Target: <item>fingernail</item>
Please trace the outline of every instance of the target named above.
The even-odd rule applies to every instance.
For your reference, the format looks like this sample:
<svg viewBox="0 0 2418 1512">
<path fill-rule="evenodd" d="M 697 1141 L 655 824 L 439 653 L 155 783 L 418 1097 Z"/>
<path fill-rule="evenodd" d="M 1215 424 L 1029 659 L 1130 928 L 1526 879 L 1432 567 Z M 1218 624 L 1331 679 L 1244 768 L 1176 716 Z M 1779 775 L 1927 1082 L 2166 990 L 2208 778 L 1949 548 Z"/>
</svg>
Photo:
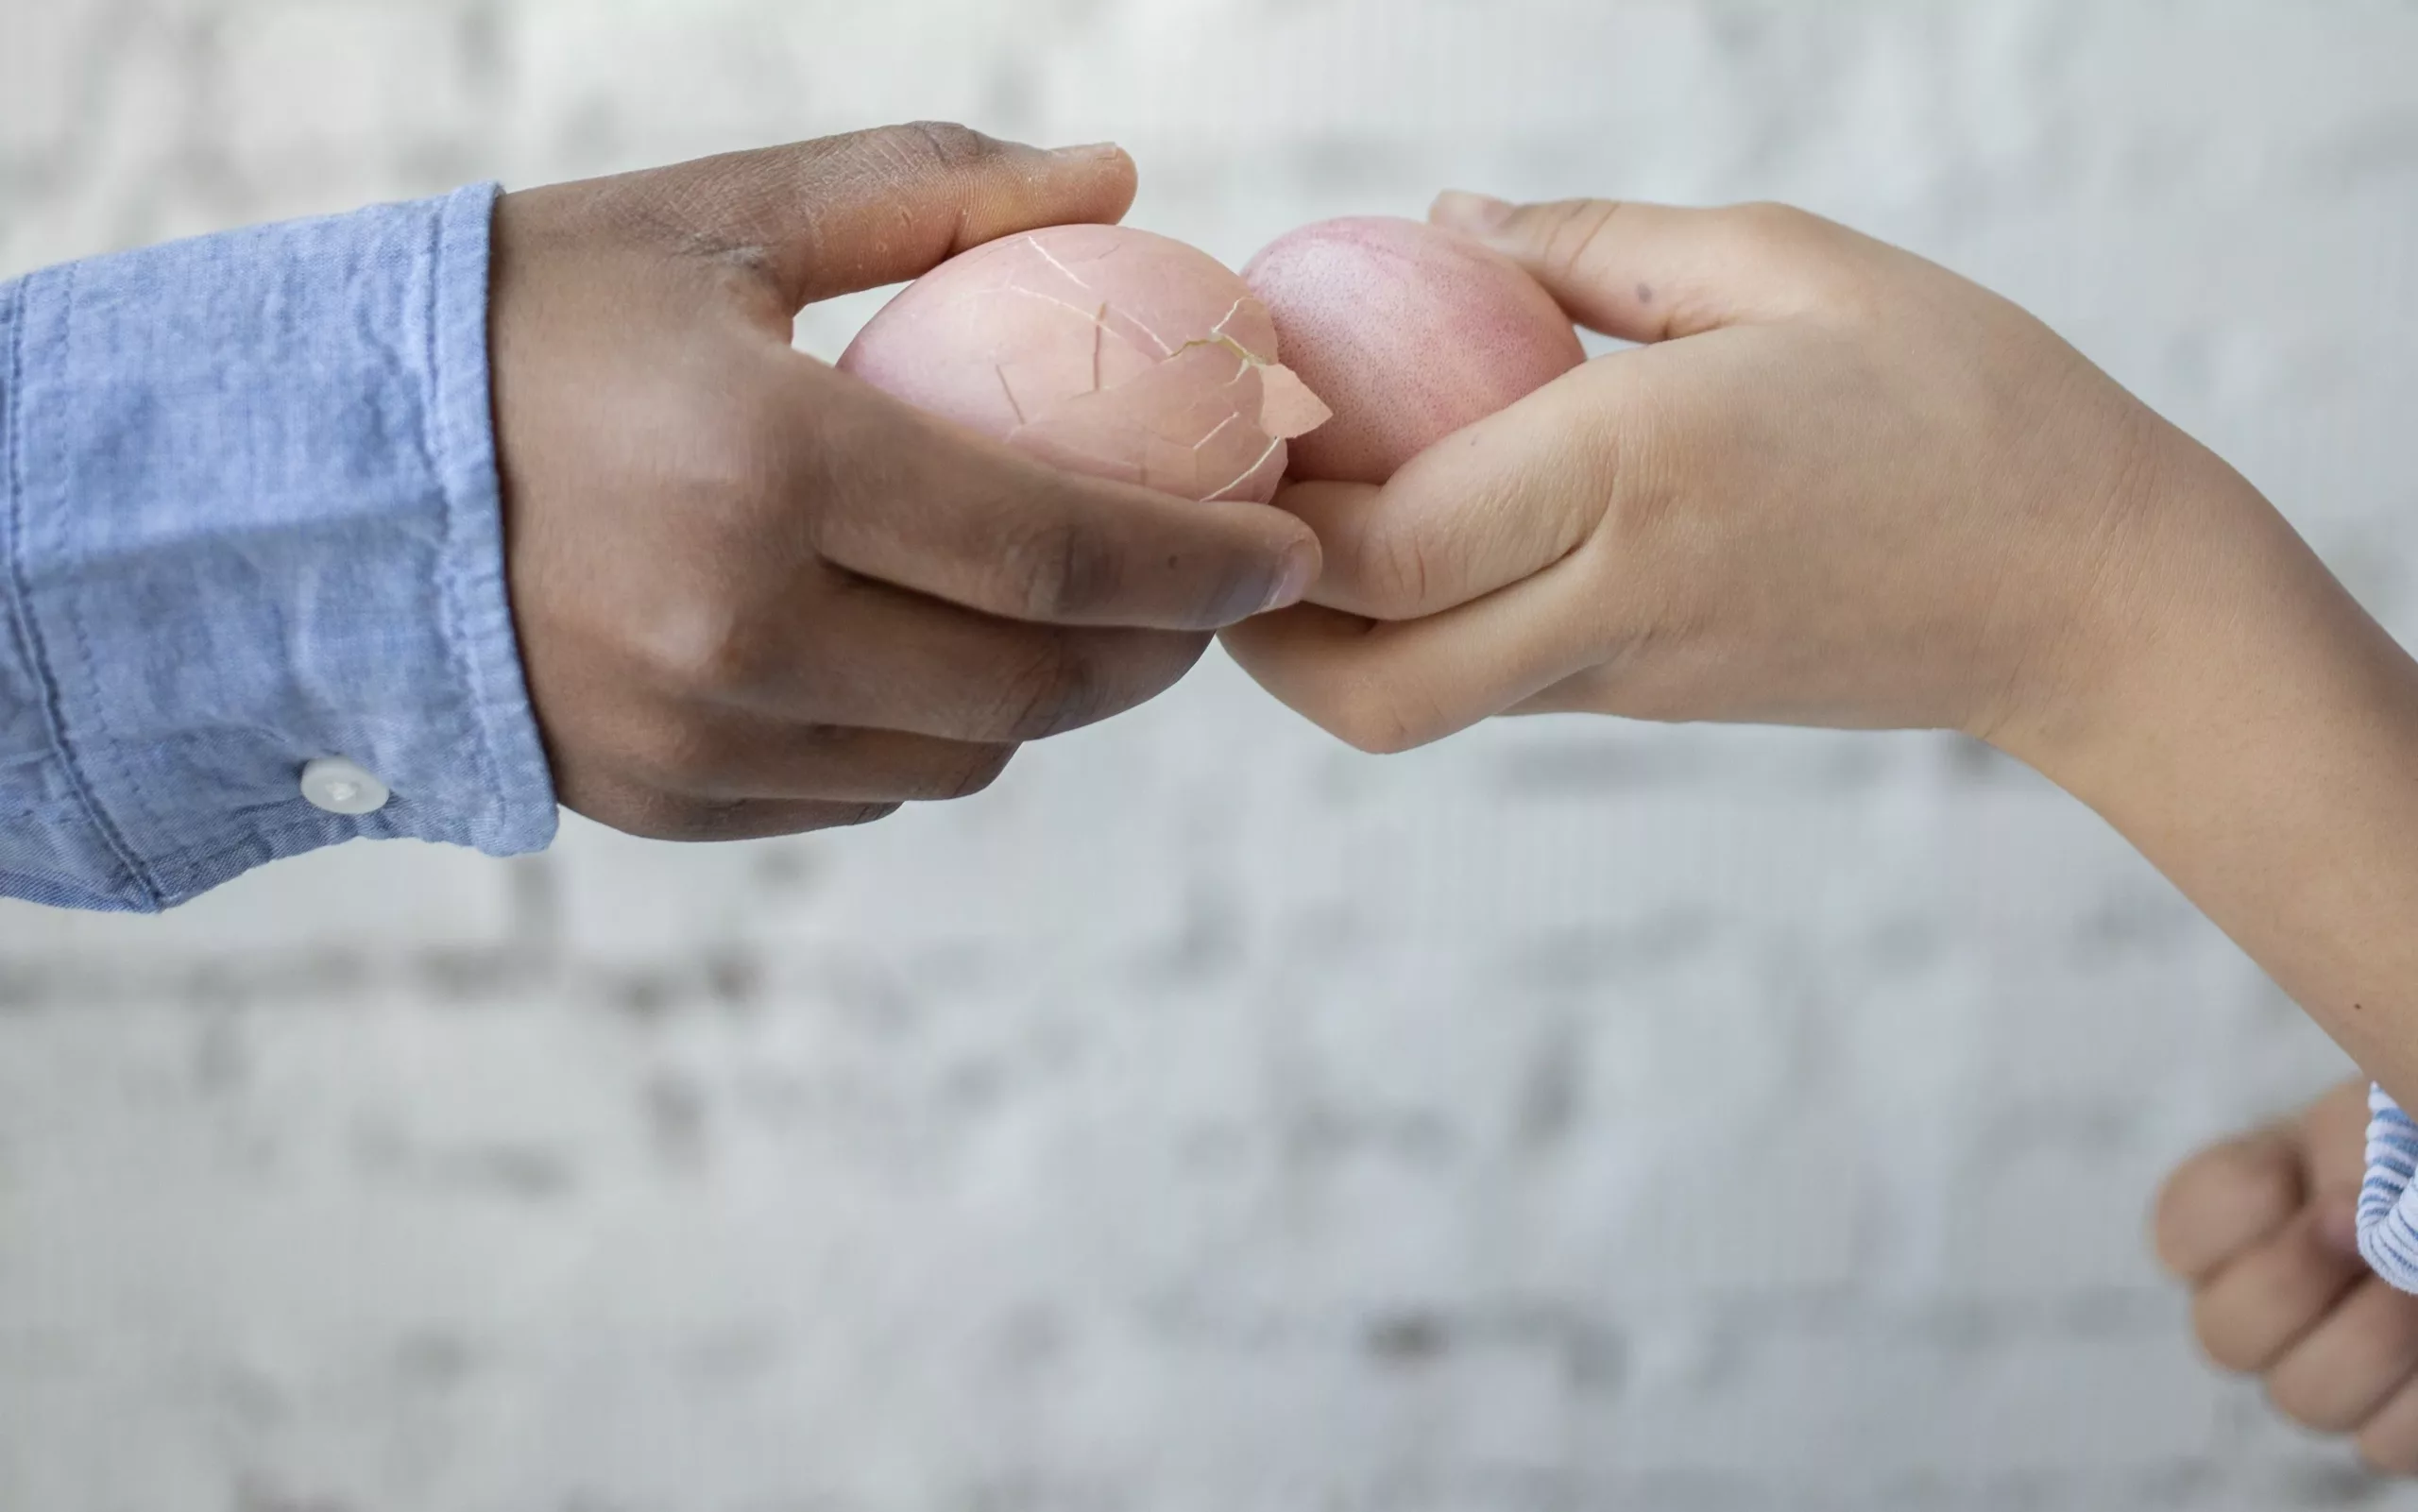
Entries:
<svg viewBox="0 0 2418 1512">
<path fill-rule="evenodd" d="M 1123 149 L 1113 141 L 1053 148 L 1050 156 L 1068 161 L 1098 161 L 1119 156 Z"/>
<path fill-rule="evenodd" d="M 1314 546 L 1300 544 L 1287 550 L 1278 581 L 1262 606 L 1262 613 L 1289 606 L 1300 602 L 1306 594 L 1320 570 L 1320 555 Z"/>
<path fill-rule="evenodd" d="M 1502 199 L 1490 195 L 1449 189 L 1439 195 L 1431 208 L 1430 220 L 1473 233 L 1481 233 L 1497 229 L 1511 215 L 1515 207 Z"/>
</svg>

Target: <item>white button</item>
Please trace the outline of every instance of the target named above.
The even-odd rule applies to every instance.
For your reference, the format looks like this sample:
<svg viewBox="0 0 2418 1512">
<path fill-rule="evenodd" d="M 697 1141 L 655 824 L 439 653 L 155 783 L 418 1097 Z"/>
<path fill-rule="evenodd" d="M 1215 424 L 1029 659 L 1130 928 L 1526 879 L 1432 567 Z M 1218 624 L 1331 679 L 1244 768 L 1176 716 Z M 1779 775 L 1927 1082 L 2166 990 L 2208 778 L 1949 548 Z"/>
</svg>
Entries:
<svg viewBox="0 0 2418 1512">
<path fill-rule="evenodd" d="M 315 758 L 303 767 L 299 781 L 301 794 L 308 802 L 324 810 L 346 815 L 361 815 L 378 810 L 389 800 L 389 790 L 380 779 L 356 763 L 343 756 Z"/>
</svg>

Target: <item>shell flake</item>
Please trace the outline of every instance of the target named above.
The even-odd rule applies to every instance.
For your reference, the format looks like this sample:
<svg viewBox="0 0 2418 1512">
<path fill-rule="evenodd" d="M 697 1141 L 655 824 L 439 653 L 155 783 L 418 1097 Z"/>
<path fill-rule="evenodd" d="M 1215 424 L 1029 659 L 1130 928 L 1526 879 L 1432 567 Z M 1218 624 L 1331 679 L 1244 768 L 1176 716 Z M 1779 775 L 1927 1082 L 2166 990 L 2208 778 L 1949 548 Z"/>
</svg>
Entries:
<svg viewBox="0 0 2418 1512">
<path fill-rule="evenodd" d="M 1185 244 L 1122 227 L 1073 226 L 1012 236 L 965 252 L 909 286 L 867 325 L 838 365 L 902 399 L 1005 441 L 1060 467 L 1198 499 L 1269 499 L 1284 475 L 1287 441 L 1326 421 L 1330 411 L 1294 372 L 1279 363 L 1276 327 L 1265 304 L 1233 272 Z"/>
</svg>

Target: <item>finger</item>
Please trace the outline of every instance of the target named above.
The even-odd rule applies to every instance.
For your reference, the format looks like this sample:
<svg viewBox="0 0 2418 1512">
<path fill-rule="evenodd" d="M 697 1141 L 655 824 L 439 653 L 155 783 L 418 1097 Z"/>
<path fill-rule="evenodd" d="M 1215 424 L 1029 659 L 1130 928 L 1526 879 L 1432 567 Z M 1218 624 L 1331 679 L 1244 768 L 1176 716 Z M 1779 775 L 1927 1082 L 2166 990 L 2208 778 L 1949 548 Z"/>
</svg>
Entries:
<svg viewBox="0 0 2418 1512">
<path fill-rule="evenodd" d="M 2300 1143 L 2281 1128 L 2265 1130 L 2206 1148 L 2188 1158 L 2170 1175 L 2155 1199 L 2153 1221 L 2154 1246 L 2159 1261 L 2171 1273 L 2187 1281 L 2200 1282 L 2256 1244 L 2281 1231 L 2307 1200 Z"/>
<path fill-rule="evenodd" d="M 2193 1298 L 2194 1328 L 2209 1358 L 2224 1368 L 2246 1372 L 2265 1371 L 2314 1327 L 2367 1271 L 2355 1255 L 2346 1255 L 2324 1238 L 2307 1217 L 2301 1215 L 2217 1271 Z"/>
<path fill-rule="evenodd" d="M 854 571 L 992 615 L 1055 624 L 1209 630 L 1299 599 L 1320 570 L 1318 540 L 1306 526 L 1280 509 L 1235 501 L 1206 504 L 1132 485 L 1071 474 L 921 413 L 801 356 L 797 469 L 821 497 L 813 545 L 826 558 Z"/>
<path fill-rule="evenodd" d="M 1017 743 L 1071 730 L 1134 707 L 1180 681 L 1206 647 L 1206 636 L 1176 631 L 1044 626 L 989 617 L 825 568 L 830 580 L 798 590 L 803 606 L 790 621 L 754 628 L 741 645 L 651 646 L 650 664 L 672 690 L 700 690 L 713 701 L 783 721 L 862 727 L 981 744 Z"/>
<path fill-rule="evenodd" d="M 717 706 L 690 708 L 682 718 L 665 720 L 629 742 L 622 757 L 622 773 L 641 786 L 684 797 L 710 800 L 811 800 L 860 805 L 955 799 L 979 792 L 997 778 L 1016 751 L 1014 744 L 953 740 L 887 729 L 794 722 L 749 710 Z"/>
<path fill-rule="evenodd" d="M 2309 1207 L 2312 1223 L 2321 1241 L 2345 1256 L 2358 1256 L 2358 1194 L 2354 1190 L 2323 1192 L 2311 1197 Z"/>
<path fill-rule="evenodd" d="M 2311 1103 L 2299 1119 L 2297 1133 L 2307 1201 L 2319 1236 L 2342 1254 L 2358 1255 L 2358 1206 L 2366 1166 L 2367 1081 L 2357 1077 L 2341 1082 Z"/>
<path fill-rule="evenodd" d="M 1232 626 L 1220 636 L 1232 657 L 1271 694 L 1320 726 L 1365 752 L 1400 752 L 1442 737 L 1496 713 L 1574 671 L 1590 659 L 1583 632 L 1599 617 L 1572 558 L 1510 588 L 1433 617 L 1397 622 L 1373 621 L 1308 604 Z"/>
<path fill-rule="evenodd" d="M 585 775 L 557 793 L 566 807 L 622 832 L 648 839 L 688 842 L 700 842 L 759 839 L 871 823 L 894 813 L 897 804 L 858 804 L 777 800 L 712 800 L 669 793 L 620 779 Z"/>
<path fill-rule="evenodd" d="M 2267 1375 L 2268 1397 L 2285 1416 L 2323 1433 L 2346 1433 L 2361 1425 L 2405 1383 L 2418 1372 L 2418 1299 L 2397 1291 L 2372 1276 L 2358 1283 L 2318 1324 L 2283 1354 Z"/>
<path fill-rule="evenodd" d="M 1060 224 L 1116 221 L 1130 206 L 1136 183 L 1133 162 L 1118 148 L 1106 144 L 1050 152 L 994 139 L 955 124 L 922 122 L 707 158 L 624 177 L 621 194 L 704 250 L 760 262 L 792 312 L 831 296 L 912 279 L 960 252 L 1006 234 Z"/>
<path fill-rule="evenodd" d="M 1311 602 L 1375 620 L 1409 620 L 1442 612 L 1529 576 L 1570 553 L 1603 522 L 1622 460 L 1622 415 L 1639 385 L 1651 382 L 1641 362 L 1620 357 L 1586 364 L 1413 457 L 1384 485 L 1306 482 L 1281 492 L 1275 504 L 1303 519 L 1319 536 L 1322 568 L 1308 595 Z"/>
<path fill-rule="evenodd" d="M 2400 1476 L 2418 1475 L 2418 1380 L 2405 1383 L 2387 1399 L 2359 1429 L 2356 1441 L 2359 1453 L 2369 1466 L 2384 1473 Z"/>
<path fill-rule="evenodd" d="M 1878 245 L 1832 223 L 1791 207 L 1761 203 L 1719 209 L 1689 209 L 1629 201 L 1581 199 L 1515 206 L 1482 195 L 1448 191 L 1430 209 L 1432 222 L 1473 237 L 1511 258 L 1540 281 L 1576 322 L 1611 336 L 1637 342 L 1657 342 L 1738 323 L 1786 318 L 1823 302 L 1857 260 Z"/>
<path fill-rule="evenodd" d="M 2311 1189 L 2356 1194 L 2364 1176 L 2366 1131 L 2370 1116 L 2367 1100 L 2368 1082 L 2356 1077 L 2337 1084 L 2311 1103 L 2301 1116 L 2301 1134 Z"/>
</svg>

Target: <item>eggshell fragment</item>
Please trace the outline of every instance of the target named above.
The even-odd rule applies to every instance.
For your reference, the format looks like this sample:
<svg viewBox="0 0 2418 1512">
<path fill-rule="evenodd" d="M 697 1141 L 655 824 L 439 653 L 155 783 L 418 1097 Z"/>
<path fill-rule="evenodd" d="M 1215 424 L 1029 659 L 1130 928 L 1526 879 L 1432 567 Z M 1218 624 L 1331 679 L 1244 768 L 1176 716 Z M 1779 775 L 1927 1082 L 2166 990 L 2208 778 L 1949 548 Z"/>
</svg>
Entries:
<svg viewBox="0 0 2418 1512">
<path fill-rule="evenodd" d="M 1011 236 L 967 251 L 920 278 L 877 313 L 841 357 L 838 366 L 901 399 L 1067 467 L 1201 500 L 1271 498 L 1286 470 L 1288 441 L 1325 421 L 1329 411 L 1299 378 L 1277 362 L 1279 340 L 1268 310 L 1234 272 L 1186 244 L 1121 226 L 1066 226 Z"/>
<path fill-rule="evenodd" d="M 1389 217 L 1353 217 L 1304 226 L 1269 245 L 1245 267 L 1243 279 L 1269 310 L 1285 355 L 1301 378 L 1334 409 L 1334 419 L 1294 443 L 1288 471 L 1297 478 L 1382 484 L 1413 456 L 1452 432 L 1506 407 L 1585 359 L 1573 325 L 1545 290 L 1510 260 L 1475 241 L 1423 223 Z"/>
</svg>

